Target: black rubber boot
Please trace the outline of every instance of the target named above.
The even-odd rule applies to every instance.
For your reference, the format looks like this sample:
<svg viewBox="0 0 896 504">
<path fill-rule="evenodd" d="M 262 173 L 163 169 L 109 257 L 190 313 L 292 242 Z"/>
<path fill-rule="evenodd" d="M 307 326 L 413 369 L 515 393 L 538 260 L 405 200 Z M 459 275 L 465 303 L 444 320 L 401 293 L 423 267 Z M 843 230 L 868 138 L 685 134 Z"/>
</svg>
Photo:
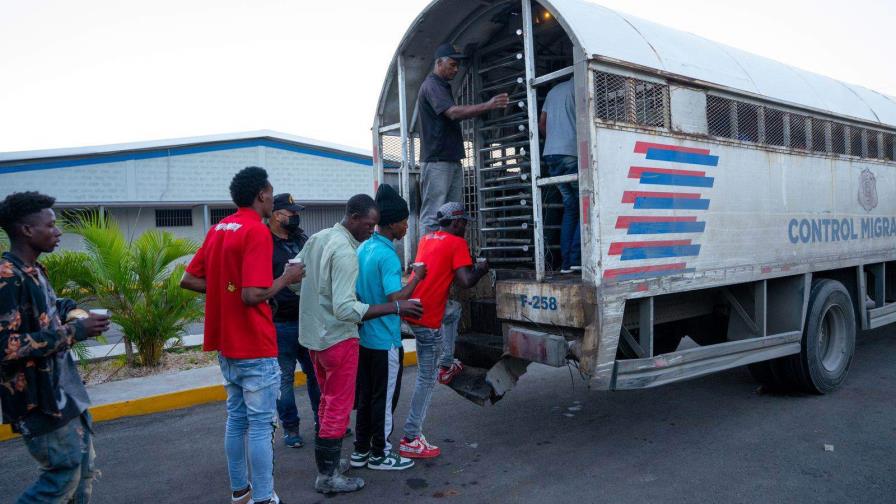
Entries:
<svg viewBox="0 0 896 504">
<path fill-rule="evenodd" d="M 324 439 L 317 437 L 315 445 L 315 457 L 318 469 L 318 473 L 315 483 L 315 490 L 324 494 L 353 492 L 364 488 L 364 479 L 344 476 L 340 470 L 340 459 L 342 448 L 342 439 Z"/>
</svg>

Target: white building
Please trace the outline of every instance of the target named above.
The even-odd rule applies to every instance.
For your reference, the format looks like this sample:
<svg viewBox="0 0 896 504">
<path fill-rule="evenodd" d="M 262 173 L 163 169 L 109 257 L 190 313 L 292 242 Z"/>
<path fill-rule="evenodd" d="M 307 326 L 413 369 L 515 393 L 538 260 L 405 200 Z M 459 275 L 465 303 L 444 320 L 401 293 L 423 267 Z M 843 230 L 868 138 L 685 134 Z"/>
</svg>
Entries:
<svg viewBox="0 0 896 504">
<path fill-rule="evenodd" d="M 344 212 L 344 204 L 353 194 L 374 192 L 371 152 L 266 130 L 251 132 L 101 146 L 6 153 L 0 153 L 0 199 L 11 192 L 34 190 L 56 197 L 58 209 L 103 208 L 117 220 L 128 237 L 134 237 L 148 229 L 157 228 L 172 231 L 177 235 L 201 241 L 208 227 L 235 210 L 229 192 L 229 184 L 234 174 L 246 166 L 261 166 L 267 170 L 275 193 L 290 192 L 306 209 L 302 214 L 302 226 L 309 235 L 338 221 Z M 63 237 L 62 248 L 79 248 L 78 237 Z"/>
</svg>

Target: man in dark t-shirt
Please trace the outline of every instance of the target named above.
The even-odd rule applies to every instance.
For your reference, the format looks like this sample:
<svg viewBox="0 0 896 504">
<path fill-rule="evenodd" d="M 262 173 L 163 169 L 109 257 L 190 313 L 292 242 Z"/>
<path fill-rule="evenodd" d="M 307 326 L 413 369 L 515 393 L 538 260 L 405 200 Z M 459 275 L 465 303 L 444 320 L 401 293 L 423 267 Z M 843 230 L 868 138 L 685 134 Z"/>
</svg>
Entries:
<svg viewBox="0 0 896 504">
<path fill-rule="evenodd" d="M 487 102 L 469 105 L 456 105 L 449 82 L 458 74 L 460 61 L 467 58 L 450 44 L 442 44 L 435 52 L 434 71 L 422 82 L 418 97 L 422 150 L 421 154 L 422 170 L 421 188 L 422 192 L 422 205 L 420 216 L 422 226 L 421 235 L 439 228 L 435 215 L 441 206 L 450 201 L 458 202 L 463 201 L 463 174 L 460 160 L 466 157 L 460 121 L 482 115 L 492 110 L 504 108 L 508 105 L 508 95 L 504 93 L 494 96 Z"/>
<path fill-rule="evenodd" d="M 290 288 L 284 288 L 275 295 L 271 302 L 278 347 L 278 362 L 281 370 L 280 397 L 277 401 L 278 416 L 284 431 L 283 439 L 286 446 L 298 449 L 304 445 L 304 441 L 299 432 L 300 420 L 295 400 L 294 381 L 297 361 L 306 377 L 307 391 L 314 417 L 315 431 L 318 424 L 317 415 L 320 398 L 320 391 L 308 350 L 298 342 L 299 295 Z M 298 255 L 308 238 L 300 227 L 300 212 L 305 208 L 296 203 L 288 192 L 274 196 L 273 216 L 269 221 L 269 227 L 273 240 L 272 266 L 274 279 L 281 275 L 287 263 Z"/>
</svg>

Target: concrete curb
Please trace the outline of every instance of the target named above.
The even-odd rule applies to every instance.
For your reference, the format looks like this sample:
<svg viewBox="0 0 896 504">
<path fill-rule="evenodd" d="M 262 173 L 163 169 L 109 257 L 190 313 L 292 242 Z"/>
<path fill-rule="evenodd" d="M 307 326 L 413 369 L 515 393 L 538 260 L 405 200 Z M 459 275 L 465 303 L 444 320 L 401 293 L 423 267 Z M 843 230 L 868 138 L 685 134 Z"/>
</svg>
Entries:
<svg viewBox="0 0 896 504">
<path fill-rule="evenodd" d="M 219 384 L 143 397 L 136 399 L 97 405 L 89 408 L 95 422 L 101 422 L 120 418 L 145 415 L 186 408 L 202 404 L 226 400 L 226 392 L 223 384 Z M 0 424 L 0 441 L 6 441 L 20 436 L 12 432 L 10 424 Z M 405 351 L 403 362 L 404 367 L 417 365 L 417 355 L 415 351 Z M 295 386 L 302 386 L 306 384 L 306 375 L 300 371 L 295 373 Z"/>
</svg>

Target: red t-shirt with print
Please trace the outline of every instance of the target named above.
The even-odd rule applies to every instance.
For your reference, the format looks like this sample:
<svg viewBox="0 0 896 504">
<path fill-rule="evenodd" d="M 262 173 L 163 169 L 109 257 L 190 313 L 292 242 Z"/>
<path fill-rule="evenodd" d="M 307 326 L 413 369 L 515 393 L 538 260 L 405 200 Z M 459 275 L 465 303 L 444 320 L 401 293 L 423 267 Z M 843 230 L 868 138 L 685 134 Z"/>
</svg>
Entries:
<svg viewBox="0 0 896 504">
<path fill-rule="evenodd" d="M 225 357 L 237 359 L 277 357 L 277 344 L 270 306 L 265 302 L 250 307 L 242 302 L 242 288 L 247 287 L 270 288 L 273 282 L 271 263 L 273 244 L 271 234 L 258 213 L 250 208 L 240 208 L 236 213 L 223 219 L 209 230 L 204 242 L 185 270 L 193 276 L 206 279 L 205 321 L 203 350 L 208 351 L 218 350 Z"/>
<path fill-rule="evenodd" d="M 423 317 L 419 320 L 404 318 L 411 324 L 435 329 L 440 327 L 443 319 L 451 285 L 453 281 L 456 270 L 473 264 L 468 245 L 465 239 L 446 232 L 438 231 L 425 235 L 420 241 L 415 262 L 425 263 L 427 270 L 426 276 L 415 289 L 411 297 L 420 299 L 423 306 Z"/>
</svg>

